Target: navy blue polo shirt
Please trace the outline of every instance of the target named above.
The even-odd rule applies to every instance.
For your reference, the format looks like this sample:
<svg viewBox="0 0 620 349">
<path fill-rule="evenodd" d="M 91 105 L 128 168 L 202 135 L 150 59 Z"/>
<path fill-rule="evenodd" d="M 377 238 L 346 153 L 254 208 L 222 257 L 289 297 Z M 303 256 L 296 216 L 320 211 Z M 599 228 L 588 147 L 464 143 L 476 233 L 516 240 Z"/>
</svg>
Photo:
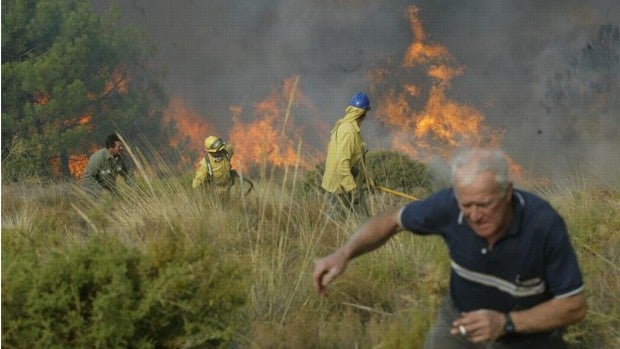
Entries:
<svg viewBox="0 0 620 349">
<path fill-rule="evenodd" d="M 503 312 L 529 308 L 553 298 L 563 298 L 579 293 L 583 288 L 582 276 L 563 220 L 550 204 L 533 194 L 515 189 L 513 193 L 513 219 L 507 233 L 489 250 L 486 240 L 477 236 L 469 226 L 458 206 L 454 192 L 452 188 L 442 190 L 423 200 L 409 203 L 399 213 L 399 223 L 402 228 L 417 234 L 427 235 L 434 234 L 442 236 L 448 247 L 451 260 L 450 292 L 455 305 L 461 311 L 469 311 L 481 309 L 491 309 Z"/>
</svg>

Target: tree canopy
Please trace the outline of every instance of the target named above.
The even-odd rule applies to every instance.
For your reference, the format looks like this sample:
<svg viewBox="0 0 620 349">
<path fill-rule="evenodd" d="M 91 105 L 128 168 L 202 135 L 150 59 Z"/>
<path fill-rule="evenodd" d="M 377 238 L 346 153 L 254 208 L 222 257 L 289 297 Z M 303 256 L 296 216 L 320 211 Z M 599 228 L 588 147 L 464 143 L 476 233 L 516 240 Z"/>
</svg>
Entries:
<svg viewBox="0 0 620 349">
<path fill-rule="evenodd" d="M 122 24 L 118 7 L 113 5 L 102 15 L 95 14 L 88 0 L 8 0 L 2 2 L 2 146 L 3 178 L 17 179 L 25 173 L 46 176 L 66 176 L 72 173 L 71 159 L 87 159 L 88 154 L 102 145 L 106 135 L 113 132 L 119 132 L 128 139 L 139 138 L 164 140 L 170 135 L 161 126 L 162 110 L 167 101 L 158 80 L 158 72 L 149 64 L 156 48 L 147 41 L 144 32 Z"/>
</svg>

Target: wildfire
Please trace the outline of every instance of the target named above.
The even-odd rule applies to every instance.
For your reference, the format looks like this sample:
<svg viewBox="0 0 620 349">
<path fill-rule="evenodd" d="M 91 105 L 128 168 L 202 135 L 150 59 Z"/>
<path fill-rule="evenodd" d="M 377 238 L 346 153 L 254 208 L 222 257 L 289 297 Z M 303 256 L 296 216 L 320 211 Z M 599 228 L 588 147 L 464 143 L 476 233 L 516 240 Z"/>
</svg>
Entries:
<svg viewBox="0 0 620 349">
<path fill-rule="evenodd" d="M 103 95 L 106 95 L 112 92 L 125 93 L 128 91 L 129 77 L 125 71 L 124 71 L 122 66 L 118 66 L 113 72 L 109 79 L 107 80 L 103 90 Z"/>
<path fill-rule="evenodd" d="M 461 104 L 449 98 L 446 92 L 450 87 L 452 78 L 463 74 L 463 67 L 459 66 L 444 46 L 427 42 L 426 35 L 419 17 L 419 8 L 415 6 L 408 6 L 407 15 L 413 35 L 413 41 L 405 52 L 399 71 L 393 72 L 383 69 L 375 73 L 375 84 L 380 84 L 391 78 L 400 77 L 417 72 L 418 76 L 422 72 L 428 81 L 426 90 L 422 81 L 415 84 L 408 80 L 400 86 L 391 88 L 380 97 L 378 116 L 392 131 L 392 147 L 418 159 L 437 153 L 445 157 L 449 156 L 455 148 L 465 145 L 498 145 L 501 133 L 484 125 L 484 115 L 472 107 Z"/>
<path fill-rule="evenodd" d="M 49 101 L 49 96 L 47 93 L 43 92 L 36 92 L 34 98 L 34 103 L 38 105 L 44 106 L 48 105 Z"/>
<path fill-rule="evenodd" d="M 84 115 L 78 120 L 77 124 L 80 125 L 86 125 L 90 124 L 91 118 L 91 116 L 89 115 Z"/>
<path fill-rule="evenodd" d="M 232 164 L 235 169 L 245 171 L 252 167 L 268 165 L 282 168 L 299 164 L 303 167 L 310 167 L 309 153 L 313 151 L 305 148 L 306 159 L 298 159 L 297 150 L 298 142 L 302 129 L 297 128 L 293 119 L 292 110 L 301 106 L 312 107 L 298 86 L 299 76 L 294 76 L 284 80 L 280 90 L 275 89 L 262 101 L 256 103 L 252 112 L 253 116 L 250 121 L 243 121 L 244 111 L 243 106 L 230 106 L 229 110 L 233 121 L 233 125 L 227 137 L 217 132 L 206 122 L 204 117 L 197 113 L 185 104 L 181 98 L 172 98 L 164 112 L 163 124 L 174 121 L 178 132 L 171 141 L 171 146 L 181 149 L 182 160 L 184 164 L 193 163 L 195 168 L 199 160 L 187 157 L 187 150 L 202 152 L 203 142 L 208 135 L 215 135 L 224 138 L 234 149 Z"/>
<path fill-rule="evenodd" d="M 185 150 L 202 152 L 204 139 L 212 133 L 214 129 L 205 121 L 203 116 L 199 115 L 196 111 L 187 106 L 181 98 L 172 98 L 164 111 L 163 120 L 164 125 L 171 121 L 174 122 L 177 132 L 170 141 L 170 145 L 183 150 L 179 152 L 184 164 L 189 164 L 197 159 L 190 159 Z"/>
<path fill-rule="evenodd" d="M 269 164 L 278 167 L 294 166 L 298 161 L 303 166 L 307 166 L 306 162 L 298 158 L 296 150 L 296 143 L 292 140 L 299 137 L 299 132 L 290 118 L 290 113 L 292 106 L 301 104 L 306 99 L 297 86 L 299 77 L 295 76 L 284 80 L 282 91 L 272 91 L 267 98 L 256 105 L 254 112 L 256 119 L 249 122 L 244 122 L 240 119 L 244 109 L 238 106 L 232 108 L 233 126 L 229 134 L 230 143 L 235 147 L 234 166 L 241 170 L 247 170 L 249 166 Z"/>
<path fill-rule="evenodd" d="M 122 66 L 118 66 L 112 72 L 102 91 L 98 94 L 91 91 L 87 93 L 87 99 L 92 100 L 113 93 L 118 93 L 123 94 L 128 92 L 130 78 L 124 70 Z M 85 154 L 83 150 L 68 155 L 67 162 L 68 169 L 72 177 L 79 179 L 83 176 L 84 171 L 91 153 L 96 151 L 97 147 L 92 145 L 89 154 Z M 92 118 L 91 111 L 87 111 L 85 115 L 83 115 L 53 122 L 54 128 L 67 129 L 71 129 L 75 127 L 84 127 L 90 131 L 93 129 L 91 122 Z M 49 160 L 52 173 L 58 177 L 62 174 L 60 155 L 57 155 Z M 41 106 L 48 106 L 50 99 L 49 93 L 44 92 L 37 92 L 34 97 L 34 103 Z"/>
<path fill-rule="evenodd" d="M 69 155 L 68 160 L 68 165 L 69 171 L 72 177 L 76 179 L 81 179 L 87 165 L 90 155 L 82 154 L 75 154 L 73 155 Z M 53 175 L 58 177 L 62 175 L 61 173 L 60 156 L 54 156 L 50 161 L 50 166 Z M 99 149 L 93 146 L 89 152 L 93 153 Z"/>
<path fill-rule="evenodd" d="M 381 66 L 374 71 L 371 91 L 377 107 L 373 112 L 390 131 L 391 148 L 419 159 L 424 159 L 437 154 L 447 158 L 460 146 L 499 146 L 503 131 L 485 126 L 485 116 L 474 107 L 460 103 L 450 98 L 448 93 L 453 79 L 463 74 L 464 68 L 458 65 L 446 47 L 428 41 L 416 6 L 409 6 L 406 13 L 414 36 L 396 70 Z M 305 157 L 300 160 L 297 150 L 303 130 L 297 126 L 292 115 L 292 110 L 298 111 L 300 107 L 313 107 L 298 87 L 299 75 L 284 80 L 281 88 L 272 90 L 266 98 L 256 104 L 251 112 L 247 112 L 243 106 L 229 106 L 233 126 L 226 137 L 213 131 L 204 118 L 189 108 L 179 98 L 171 100 L 164 114 L 164 122 L 175 121 L 179 133 L 172 141 L 172 146 L 202 151 L 203 138 L 210 134 L 218 135 L 226 139 L 234 148 L 233 167 L 244 172 L 255 166 L 261 167 L 268 165 L 282 168 L 298 164 L 309 169 L 312 163 L 323 159 L 323 149 L 308 149 L 313 145 L 305 144 L 302 153 Z M 327 134 L 329 129 L 319 118 L 312 118 L 303 124 L 312 129 L 314 139 Z M 519 165 L 510 160 L 513 172 L 519 175 L 523 172 Z M 401 81 L 395 86 L 394 81 Z"/>
<path fill-rule="evenodd" d="M 407 16 L 410 22 L 414 38 L 414 40 L 407 50 L 403 63 L 405 67 L 410 68 L 416 66 L 416 65 L 450 58 L 450 56 L 447 49 L 440 45 L 432 44 L 425 42 L 426 36 L 422 24 L 419 18 L 419 8 L 415 6 L 409 6 L 407 10 Z"/>
<path fill-rule="evenodd" d="M 83 155 L 71 155 L 69 158 L 69 170 L 73 177 L 78 178 L 82 178 L 87 164 L 89 159 L 89 155 Z M 94 152 L 98 149 L 94 148 L 90 152 Z"/>
</svg>

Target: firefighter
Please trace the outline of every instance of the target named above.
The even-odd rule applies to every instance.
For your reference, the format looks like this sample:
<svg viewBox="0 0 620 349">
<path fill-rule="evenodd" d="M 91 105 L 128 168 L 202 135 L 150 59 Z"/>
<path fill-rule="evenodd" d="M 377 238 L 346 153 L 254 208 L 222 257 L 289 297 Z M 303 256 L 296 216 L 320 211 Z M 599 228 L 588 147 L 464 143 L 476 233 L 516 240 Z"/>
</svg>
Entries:
<svg viewBox="0 0 620 349">
<path fill-rule="evenodd" d="M 221 138 L 214 136 L 208 136 L 204 142 L 205 156 L 200 162 L 191 186 L 195 188 L 205 185 L 213 188 L 217 196 L 221 199 L 227 200 L 230 195 L 230 190 L 234 182 L 235 172 L 232 168 L 231 161 L 234 151 L 232 146 L 224 142 Z"/>
<path fill-rule="evenodd" d="M 365 217 L 369 215 L 362 189 L 364 176 L 362 169 L 365 150 L 365 143 L 360 131 L 360 126 L 371 108 L 368 96 L 361 92 L 354 95 L 346 108 L 344 117 L 337 121 L 330 134 L 330 138 L 327 149 L 326 163 L 321 186 L 326 192 L 327 198 L 331 213 L 337 212 L 341 215 L 348 211 L 352 211 L 359 215 Z"/>
<path fill-rule="evenodd" d="M 84 173 L 82 183 L 83 187 L 87 192 L 96 197 L 101 197 L 104 190 L 108 191 L 116 195 L 118 194 L 116 183 L 117 176 L 122 176 L 127 184 L 133 184 L 133 176 L 130 170 L 127 160 L 124 155 L 124 146 L 117 134 L 114 133 L 107 136 L 105 143 L 105 147 L 100 149 L 91 155 Z"/>
</svg>

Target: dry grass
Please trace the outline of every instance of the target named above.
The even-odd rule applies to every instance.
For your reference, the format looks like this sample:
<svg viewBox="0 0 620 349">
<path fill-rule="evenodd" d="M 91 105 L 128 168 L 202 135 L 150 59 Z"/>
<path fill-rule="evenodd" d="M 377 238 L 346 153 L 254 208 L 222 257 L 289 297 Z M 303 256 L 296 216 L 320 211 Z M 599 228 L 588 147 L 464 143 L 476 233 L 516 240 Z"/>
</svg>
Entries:
<svg viewBox="0 0 620 349">
<path fill-rule="evenodd" d="M 586 348 L 611 348 L 620 347 L 620 253 L 620 193 L 615 189 L 590 183 L 581 178 L 577 179 L 566 178 L 553 188 L 543 190 L 541 194 L 548 198 L 563 216 L 571 233 L 571 238 L 577 254 L 585 280 L 585 291 L 589 307 L 587 318 L 578 325 L 570 328 L 567 337 L 583 344 Z"/>
<path fill-rule="evenodd" d="M 220 253 L 234 256 L 248 265 L 247 290 L 249 301 L 245 310 L 250 321 L 235 337 L 237 347 L 260 348 L 384 348 L 421 347 L 427 331 L 434 321 L 439 300 L 447 290 L 449 274 L 448 256 L 441 239 L 400 234 L 381 249 L 353 261 L 345 274 L 332 285 L 329 298 L 319 297 L 313 290 L 310 277 L 315 259 L 332 251 L 347 240 L 361 222 L 353 217 L 344 221 L 329 220 L 325 214 L 325 203 L 320 193 L 297 193 L 301 174 L 293 169 L 256 183 L 255 190 L 247 197 L 236 191 L 230 203 L 222 205 L 205 192 L 191 189 L 191 174 L 177 176 L 166 170 L 145 168 L 140 173 L 137 188 L 122 187 L 122 197 L 94 201 L 86 196 L 75 185 L 40 183 L 2 187 L 2 236 L 20 235 L 32 241 L 32 247 L 42 254 L 52 248 L 65 248 L 96 235 L 113 236 L 145 253 L 169 260 L 189 249 L 202 244 L 217 248 Z M 584 273 L 590 311 L 586 320 L 570 329 L 567 339 L 585 348 L 620 347 L 620 277 L 618 271 L 620 263 L 620 194 L 608 188 L 603 190 L 575 186 L 562 192 L 547 188 L 540 193 L 551 200 L 566 218 Z M 375 213 L 404 202 L 385 193 L 376 193 L 369 196 L 371 209 Z"/>
</svg>

